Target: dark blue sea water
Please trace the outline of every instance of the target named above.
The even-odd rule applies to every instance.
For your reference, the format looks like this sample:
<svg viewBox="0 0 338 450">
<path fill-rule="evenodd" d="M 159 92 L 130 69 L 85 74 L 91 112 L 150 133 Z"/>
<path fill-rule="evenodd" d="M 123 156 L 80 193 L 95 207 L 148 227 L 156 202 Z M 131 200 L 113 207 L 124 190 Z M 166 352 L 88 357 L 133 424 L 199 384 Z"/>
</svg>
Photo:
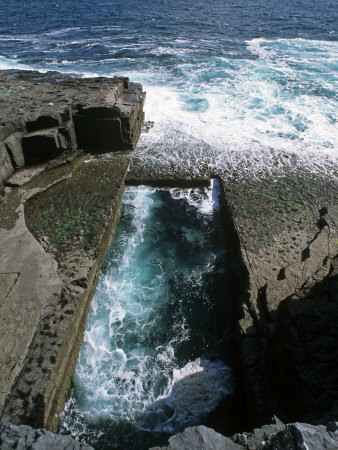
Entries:
<svg viewBox="0 0 338 450">
<path fill-rule="evenodd" d="M 197 175 L 202 166 L 217 175 L 244 177 L 261 175 L 267 172 L 280 173 L 286 169 L 318 172 L 329 177 L 336 176 L 338 156 L 337 94 L 338 78 L 338 2 L 334 0 L 204 0 L 151 0 L 99 0 L 95 2 L 70 0 L 33 0 L 26 2 L 0 0 L 0 69 L 21 68 L 45 71 L 54 70 L 91 76 L 123 75 L 143 84 L 147 92 L 146 119 L 155 122 L 154 128 L 141 136 L 135 155 L 169 168 L 176 164 Z M 185 322 L 189 312 L 181 310 L 183 304 L 188 305 L 193 316 L 205 315 L 212 304 L 202 302 L 201 310 L 195 310 L 188 294 L 203 285 L 210 271 L 217 273 L 219 256 L 213 247 L 208 254 L 199 253 L 211 241 L 208 232 L 204 235 L 191 216 L 182 219 L 183 228 L 175 233 L 196 248 L 196 271 L 191 273 L 190 261 L 177 277 L 187 272 L 186 291 L 179 295 L 170 277 L 177 265 L 166 271 L 156 253 L 150 254 L 155 245 L 147 243 L 143 220 L 152 222 L 151 204 L 158 210 L 175 200 L 185 202 L 197 215 L 201 224 L 208 223 L 212 201 L 204 202 L 209 192 L 191 194 L 130 190 L 125 200 L 131 226 L 121 230 L 120 250 L 111 249 L 111 261 L 106 263 L 92 309 L 73 384 L 74 390 L 63 419 L 64 430 L 71 430 L 75 435 L 98 440 L 98 448 L 106 447 L 107 439 L 103 434 L 111 421 L 121 424 L 120 435 L 113 430 L 108 448 L 144 448 L 149 441 L 139 436 L 126 438 L 134 422 L 147 436 L 155 430 L 161 434 L 175 431 L 215 405 L 224 394 L 231 391 L 229 368 L 207 353 L 201 342 L 202 360 L 197 351 L 177 362 L 177 353 L 194 328 Z M 202 385 L 212 385 L 209 403 L 195 401 L 192 406 L 182 393 L 186 392 L 191 377 Z M 167 327 L 167 333 L 152 331 L 153 315 L 160 304 L 161 314 L 156 315 Z M 185 299 L 175 305 L 177 315 L 167 322 L 167 308 L 172 309 L 177 298 Z M 135 340 L 136 335 L 150 337 L 141 348 Z M 148 261 L 141 274 L 132 254 L 139 261 Z M 155 305 L 149 292 L 156 292 L 160 296 Z M 168 283 L 178 296 L 170 298 Z M 159 344 L 154 348 L 147 345 L 156 338 Z M 163 252 L 175 248 L 174 241 Z M 196 329 L 193 342 L 199 341 Z"/>
</svg>

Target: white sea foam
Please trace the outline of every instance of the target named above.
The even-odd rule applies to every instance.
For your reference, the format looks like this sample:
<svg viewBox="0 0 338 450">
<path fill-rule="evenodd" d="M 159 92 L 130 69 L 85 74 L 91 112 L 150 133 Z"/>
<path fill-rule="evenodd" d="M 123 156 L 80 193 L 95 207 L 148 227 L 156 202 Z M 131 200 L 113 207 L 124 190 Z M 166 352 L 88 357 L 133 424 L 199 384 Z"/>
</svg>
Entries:
<svg viewBox="0 0 338 450">
<path fill-rule="evenodd" d="M 168 167 L 177 165 L 191 173 L 208 170 L 214 173 L 235 171 L 246 175 L 283 168 L 308 170 L 333 176 L 335 172 L 338 154 L 337 108 L 337 79 L 334 74 L 338 64 L 338 42 L 308 41 L 303 39 L 291 40 L 267 40 L 260 38 L 248 42 L 248 49 L 259 58 L 252 60 L 230 60 L 223 58 L 216 58 L 197 65 L 187 62 L 178 65 L 176 69 L 182 71 L 182 83 L 173 81 L 167 86 L 162 81 L 163 74 L 148 74 L 142 79 L 142 74 L 135 74 L 137 79 L 144 82 L 147 92 L 146 117 L 156 123 L 147 135 L 142 136 L 139 147 L 139 153 L 153 159 L 153 164 Z"/>
<path fill-rule="evenodd" d="M 73 65 L 71 69 L 65 69 L 63 62 L 55 60 L 56 61 L 45 62 L 40 65 L 36 65 L 25 64 L 20 62 L 14 58 L 10 58 L 0 55 L 0 70 L 34 70 L 43 73 L 45 73 L 52 69 L 47 66 L 52 65 L 54 69 L 58 64 L 62 64 L 56 69 L 60 72 L 66 74 L 72 74 L 77 73 L 77 76 L 82 77 L 97 77 L 100 75 L 95 72 L 84 71 L 80 72 L 75 70 Z M 74 64 L 69 62 L 65 65 L 69 65 Z"/>
<path fill-rule="evenodd" d="M 174 369 L 172 378 L 164 395 L 158 399 L 168 399 L 174 406 L 176 414 L 179 416 L 179 420 L 189 420 L 190 423 L 196 423 L 203 417 L 214 409 L 226 395 L 232 394 L 233 386 L 231 373 L 231 369 L 221 361 L 211 361 L 207 359 L 196 358 L 198 359 L 188 363 L 182 369 Z"/>
<path fill-rule="evenodd" d="M 230 60 L 223 57 L 211 59 L 198 65 L 189 62 L 178 64 L 177 68 L 182 74 L 182 79 L 168 81 L 168 76 L 163 72 L 129 72 L 120 74 L 130 76 L 133 80 L 143 82 L 147 93 L 146 118 L 155 122 L 155 126 L 146 134 L 142 136 L 135 156 L 150 159 L 153 165 L 159 165 L 167 168 L 181 166 L 187 173 L 199 175 L 206 172 L 226 176 L 235 170 L 238 175 L 249 176 L 259 172 L 298 168 L 322 173 L 331 176 L 335 174 L 338 153 L 337 110 L 337 82 L 334 71 L 338 63 L 337 42 L 307 41 L 303 39 L 289 40 L 267 40 L 260 38 L 248 42 L 248 49 L 259 58 L 255 60 Z M 16 59 L 0 58 L 0 68 L 34 68 L 45 72 L 48 66 L 34 67 L 21 64 Z M 81 67 L 81 61 L 74 64 L 63 58 L 59 69 L 67 74 Z M 98 73 L 85 70 L 83 76 L 98 76 Z M 117 75 L 107 70 L 99 75 Z M 52 67 L 57 63 L 49 62 Z"/>
<path fill-rule="evenodd" d="M 173 198 L 177 200 L 181 199 L 187 201 L 187 203 L 195 208 L 199 213 L 206 215 L 211 215 L 213 211 L 212 197 L 213 193 L 212 189 L 210 189 L 203 191 L 199 189 L 170 189 L 170 194 Z"/>
<path fill-rule="evenodd" d="M 3 56 L 0 55 L 0 70 L 8 70 L 15 69 L 28 70 L 31 68 L 30 67 L 17 61 L 17 59 L 15 58 L 7 58 Z"/>
</svg>

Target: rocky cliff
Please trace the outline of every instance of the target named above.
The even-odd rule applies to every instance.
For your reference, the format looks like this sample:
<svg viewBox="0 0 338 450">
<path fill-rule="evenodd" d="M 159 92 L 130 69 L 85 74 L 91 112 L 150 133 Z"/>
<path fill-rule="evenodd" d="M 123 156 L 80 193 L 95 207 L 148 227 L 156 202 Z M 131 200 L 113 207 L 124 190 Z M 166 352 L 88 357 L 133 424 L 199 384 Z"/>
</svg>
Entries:
<svg viewBox="0 0 338 450">
<path fill-rule="evenodd" d="M 2 119 L 0 153 L 2 173 L 0 181 L 4 187 L 0 211 L 0 387 L 0 408 L 3 418 L 9 417 L 14 422 L 57 430 L 58 414 L 63 407 L 83 333 L 97 274 L 114 228 L 129 160 L 125 153 L 118 153 L 135 146 L 143 124 L 143 105 L 145 96 L 140 85 L 136 85 L 123 78 L 82 79 L 55 73 L 9 71 L 0 73 L 2 94 L 1 99 L 4 111 Z M 120 155 L 115 158 L 113 153 L 97 162 L 92 155 L 114 150 Z"/>
</svg>

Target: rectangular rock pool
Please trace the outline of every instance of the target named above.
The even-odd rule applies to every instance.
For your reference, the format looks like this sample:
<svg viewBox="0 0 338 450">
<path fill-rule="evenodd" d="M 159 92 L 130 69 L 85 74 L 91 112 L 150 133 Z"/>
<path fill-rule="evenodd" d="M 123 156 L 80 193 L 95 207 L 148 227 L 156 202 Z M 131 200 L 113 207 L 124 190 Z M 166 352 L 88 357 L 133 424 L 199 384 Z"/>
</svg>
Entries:
<svg viewBox="0 0 338 450">
<path fill-rule="evenodd" d="M 229 268 L 219 202 L 220 188 L 215 179 L 210 187 L 178 189 L 153 188 L 142 186 L 126 188 L 120 211 L 120 219 L 112 244 L 107 253 L 100 274 L 80 352 L 73 377 L 70 394 L 61 417 L 61 432 L 85 441 L 96 448 L 146 449 L 152 446 L 164 444 L 170 435 L 181 431 L 188 426 L 203 423 L 208 416 L 233 389 L 232 371 L 229 365 L 229 346 L 233 333 L 233 312 Z"/>
</svg>

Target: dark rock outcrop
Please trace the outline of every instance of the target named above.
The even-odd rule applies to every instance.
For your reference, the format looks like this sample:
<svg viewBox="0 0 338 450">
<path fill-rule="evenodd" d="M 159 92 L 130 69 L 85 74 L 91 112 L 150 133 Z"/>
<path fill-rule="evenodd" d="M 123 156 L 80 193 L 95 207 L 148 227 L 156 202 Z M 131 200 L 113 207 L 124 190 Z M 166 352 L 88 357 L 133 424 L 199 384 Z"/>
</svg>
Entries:
<svg viewBox="0 0 338 450">
<path fill-rule="evenodd" d="M 0 347 L 0 416 L 19 424 L 23 423 L 57 430 L 58 416 L 63 407 L 82 337 L 97 275 L 114 228 L 129 163 L 129 155 L 122 151 L 115 160 L 111 153 L 106 159 L 85 154 L 134 149 L 144 121 L 143 106 L 145 95 L 140 85 L 131 83 L 127 78 L 97 78 L 85 79 L 53 72 L 42 74 L 36 71 L 0 71 L 0 95 L 3 107 L 2 120 L 0 127 L 0 190 L 6 186 L 0 201 Z M 36 205 L 40 207 L 32 211 L 29 205 Z"/>
<path fill-rule="evenodd" d="M 311 184 L 304 173 L 290 174 L 285 173 L 275 177 L 266 175 L 258 180 L 249 179 L 245 182 L 230 179 L 223 182 L 228 219 L 233 222 L 238 241 L 231 244 L 234 266 L 240 280 L 241 294 L 239 304 L 239 342 L 241 354 L 241 371 L 244 383 L 249 415 L 254 426 L 264 423 L 275 413 L 286 422 L 297 420 L 305 421 L 316 418 L 316 423 L 322 423 L 334 419 L 334 415 L 327 416 L 334 402 L 327 401 L 325 410 L 323 402 L 302 402 L 302 412 L 290 392 L 302 393 L 310 398 L 315 391 L 315 385 L 327 384 L 317 380 L 320 372 L 322 377 L 331 377 L 330 387 L 335 386 L 335 371 L 330 375 L 324 369 L 324 363 L 318 371 L 315 364 L 318 357 L 302 341 L 306 330 L 313 328 L 313 316 L 305 314 L 306 309 L 317 308 L 320 303 L 311 299 L 312 306 L 306 307 L 305 298 L 311 289 L 321 289 L 319 282 L 329 275 L 338 251 L 337 226 L 338 211 L 336 202 L 338 186 L 336 181 L 312 174 Z M 299 297 L 298 313 L 294 308 L 293 316 L 298 315 L 298 344 L 304 349 L 306 356 L 306 368 L 299 357 L 297 362 L 292 357 L 292 330 L 287 329 L 289 356 L 280 358 L 283 344 L 276 348 L 275 339 L 278 333 L 282 341 L 285 337 L 282 332 L 277 332 L 286 300 L 291 296 Z M 331 300 L 322 300 L 330 307 L 331 315 L 338 303 L 338 295 L 332 291 Z M 333 354 L 330 349 L 338 344 L 338 338 L 333 328 L 328 326 L 332 330 L 327 355 Z M 298 378 L 291 375 L 287 368 L 297 367 Z M 319 399 L 320 393 L 325 391 L 319 387 L 314 398 Z M 288 384 L 289 395 L 282 400 Z M 290 307 L 297 302 L 286 301 Z M 306 388 L 301 381 L 307 378 Z M 332 367 L 334 356 L 328 364 Z M 313 337 L 307 336 L 308 344 Z M 303 369 L 307 375 L 300 375 Z M 317 335 L 321 334 L 319 325 Z M 315 294 L 320 297 L 327 294 Z M 310 392 L 305 391 L 311 386 Z M 331 394 L 326 394 L 327 400 Z"/>
<path fill-rule="evenodd" d="M 280 450 L 291 449 L 300 450 L 304 449 L 311 450 L 317 450 L 321 449 L 334 450 L 338 449 L 338 441 L 337 422 L 330 422 L 327 427 L 323 426 L 316 426 L 300 423 L 289 424 L 282 430 L 270 437 L 267 441 L 262 443 L 256 450 Z"/>
<path fill-rule="evenodd" d="M 130 83 L 128 78 L 80 78 L 54 72 L 41 73 L 33 71 L 10 70 L 12 71 L 0 71 L 0 98 L 3 106 L 0 130 L 0 187 L 14 171 L 24 166 L 30 166 L 46 162 L 64 153 L 68 153 L 80 149 L 94 153 L 133 149 L 136 145 L 141 131 L 144 119 L 143 107 L 145 95 L 140 84 Z"/>
<path fill-rule="evenodd" d="M 268 397 L 272 409 L 278 410 L 281 417 L 285 417 L 309 421 L 313 423 L 324 423 L 338 417 L 338 365 L 338 257 L 331 261 L 331 269 L 326 278 L 310 289 L 306 289 L 288 298 L 280 303 L 276 323 L 276 329 L 267 345 L 266 360 Z"/>
</svg>

